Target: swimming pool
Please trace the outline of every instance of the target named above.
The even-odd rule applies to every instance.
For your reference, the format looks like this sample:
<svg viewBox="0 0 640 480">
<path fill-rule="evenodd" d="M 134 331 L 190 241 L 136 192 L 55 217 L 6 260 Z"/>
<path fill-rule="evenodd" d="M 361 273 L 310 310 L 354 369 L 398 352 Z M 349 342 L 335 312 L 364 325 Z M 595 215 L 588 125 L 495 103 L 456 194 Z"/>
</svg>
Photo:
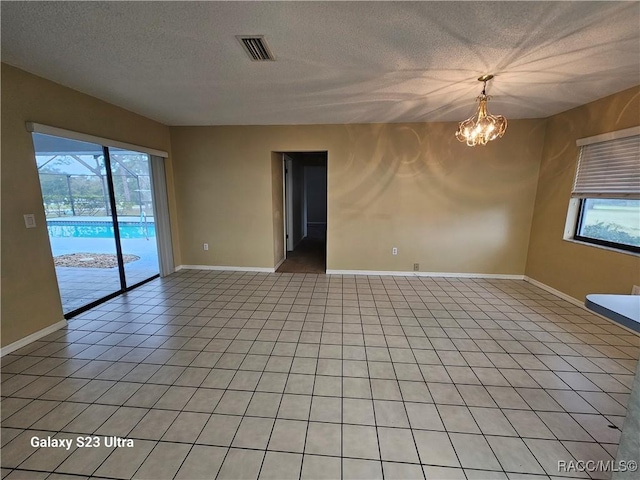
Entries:
<svg viewBox="0 0 640 480">
<path fill-rule="evenodd" d="M 114 238 L 114 229 L 113 225 L 107 222 L 85 222 L 81 223 L 63 222 L 47 222 L 47 228 L 50 237 L 59 238 Z M 128 223 L 122 223 L 118 225 L 121 239 L 142 239 L 155 237 L 155 225 L 151 222 L 142 227 L 139 223 L 134 224 Z"/>
</svg>

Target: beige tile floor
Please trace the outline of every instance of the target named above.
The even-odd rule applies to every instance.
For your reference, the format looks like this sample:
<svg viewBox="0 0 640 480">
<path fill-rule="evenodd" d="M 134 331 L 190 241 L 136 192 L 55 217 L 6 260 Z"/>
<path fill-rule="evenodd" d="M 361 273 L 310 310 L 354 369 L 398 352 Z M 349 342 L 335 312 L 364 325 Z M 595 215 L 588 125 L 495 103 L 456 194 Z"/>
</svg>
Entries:
<svg viewBox="0 0 640 480">
<path fill-rule="evenodd" d="M 589 475 L 558 471 L 558 460 L 612 460 L 616 452 L 639 351 L 640 337 L 523 281 L 412 277 L 377 277 L 184 271 L 154 281 L 78 316 L 65 328 L 2 358 L 2 478 L 48 478 L 313 479 L 355 478 L 364 479 L 525 479 Z M 33 437 L 72 440 L 72 448 L 34 448 L 30 443 Z M 133 448 L 105 446 L 104 440 L 115 436 L 134 440 Z M 100 447 L 78 447 L 77 438 L 99 437 Z M 593 478 L 609 478 L 609 473 L 595 472 Z"/>
</svg>

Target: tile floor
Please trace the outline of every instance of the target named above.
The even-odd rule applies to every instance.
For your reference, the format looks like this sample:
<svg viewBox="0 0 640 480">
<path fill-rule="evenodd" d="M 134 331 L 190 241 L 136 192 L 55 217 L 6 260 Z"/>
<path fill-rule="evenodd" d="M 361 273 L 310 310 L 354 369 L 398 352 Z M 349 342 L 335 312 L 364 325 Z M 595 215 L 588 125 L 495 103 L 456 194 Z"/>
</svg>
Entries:
<svg viewBox="0 0 640 480">
<path fill-rule="evenodd" d="M 85 306 L 90 303 L 119 291 L 121 286 L 118 268 L 88 268 L 66 267 L 56 267 L 56 273 L 64 314 L 68 313 Z M 140 260 L 125 265 L 125 272 L 127 285 L 134 285 L 158 274 L 158 268 L 148 267 L 136 264 Z"/>
<path fill-rule="evenodd" d="M 384 277 L 238 273 L 185 270 L 156 280 L 79 316 L 63 329 L 2 358 L 2 479 L 72 478 L 291 479 L 525 479 L 587 475 L 558 472 L 557 460 L 614 459 L 639 351 L 640 337 L 523 281 L 411 277 Z M 34 448 L 30 443 L 32 437 L 72 440 L 72 448 Z M 133 448 L 104 445 L 112 436 L 133 439 Z M 79 448 L 77 439 L 98 436 L 101 447 Z M 609 473 L 594 473 L 594 478 L 607 478 Z"/>
</svg>

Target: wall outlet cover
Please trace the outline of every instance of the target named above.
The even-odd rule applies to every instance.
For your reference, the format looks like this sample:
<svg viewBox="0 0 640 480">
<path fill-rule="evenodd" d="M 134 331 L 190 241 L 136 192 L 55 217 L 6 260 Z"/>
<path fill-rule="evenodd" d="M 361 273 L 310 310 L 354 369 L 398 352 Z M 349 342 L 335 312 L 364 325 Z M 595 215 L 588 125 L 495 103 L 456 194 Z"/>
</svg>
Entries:
<svg viewBox="0 0 640 480">
<path fill-rule="evenodd" d="M 419 271 L 419 263 L 414 263 L 413 268 L 414 271 Z"/>
<path fill-rule="evenodd" d="M 640 295 L 640 286 L 636 285 L 633 285 L 631 294 L 634 295 Z"/>
<path fill-rule="evenodd" d="M 24 217 L 25 226 L 27 229 L 36 227 L 35 215 L 33 214 L 26 214 L 22 217 Z"/>
</svg>

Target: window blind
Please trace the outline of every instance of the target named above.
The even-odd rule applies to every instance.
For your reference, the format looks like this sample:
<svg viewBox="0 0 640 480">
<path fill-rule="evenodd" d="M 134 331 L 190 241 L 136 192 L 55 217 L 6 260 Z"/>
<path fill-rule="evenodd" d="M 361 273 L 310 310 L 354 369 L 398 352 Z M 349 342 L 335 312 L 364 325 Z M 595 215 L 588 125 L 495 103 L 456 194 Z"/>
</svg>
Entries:
<svg viewBox="0 0 640 480">
<path fill-rule="evenodd" d="M 640 198 L 640 135 L 627 137 L 585 145 L 581 147 L 576 175 L 572 193 L 574 197 Z"/>
</svg>

